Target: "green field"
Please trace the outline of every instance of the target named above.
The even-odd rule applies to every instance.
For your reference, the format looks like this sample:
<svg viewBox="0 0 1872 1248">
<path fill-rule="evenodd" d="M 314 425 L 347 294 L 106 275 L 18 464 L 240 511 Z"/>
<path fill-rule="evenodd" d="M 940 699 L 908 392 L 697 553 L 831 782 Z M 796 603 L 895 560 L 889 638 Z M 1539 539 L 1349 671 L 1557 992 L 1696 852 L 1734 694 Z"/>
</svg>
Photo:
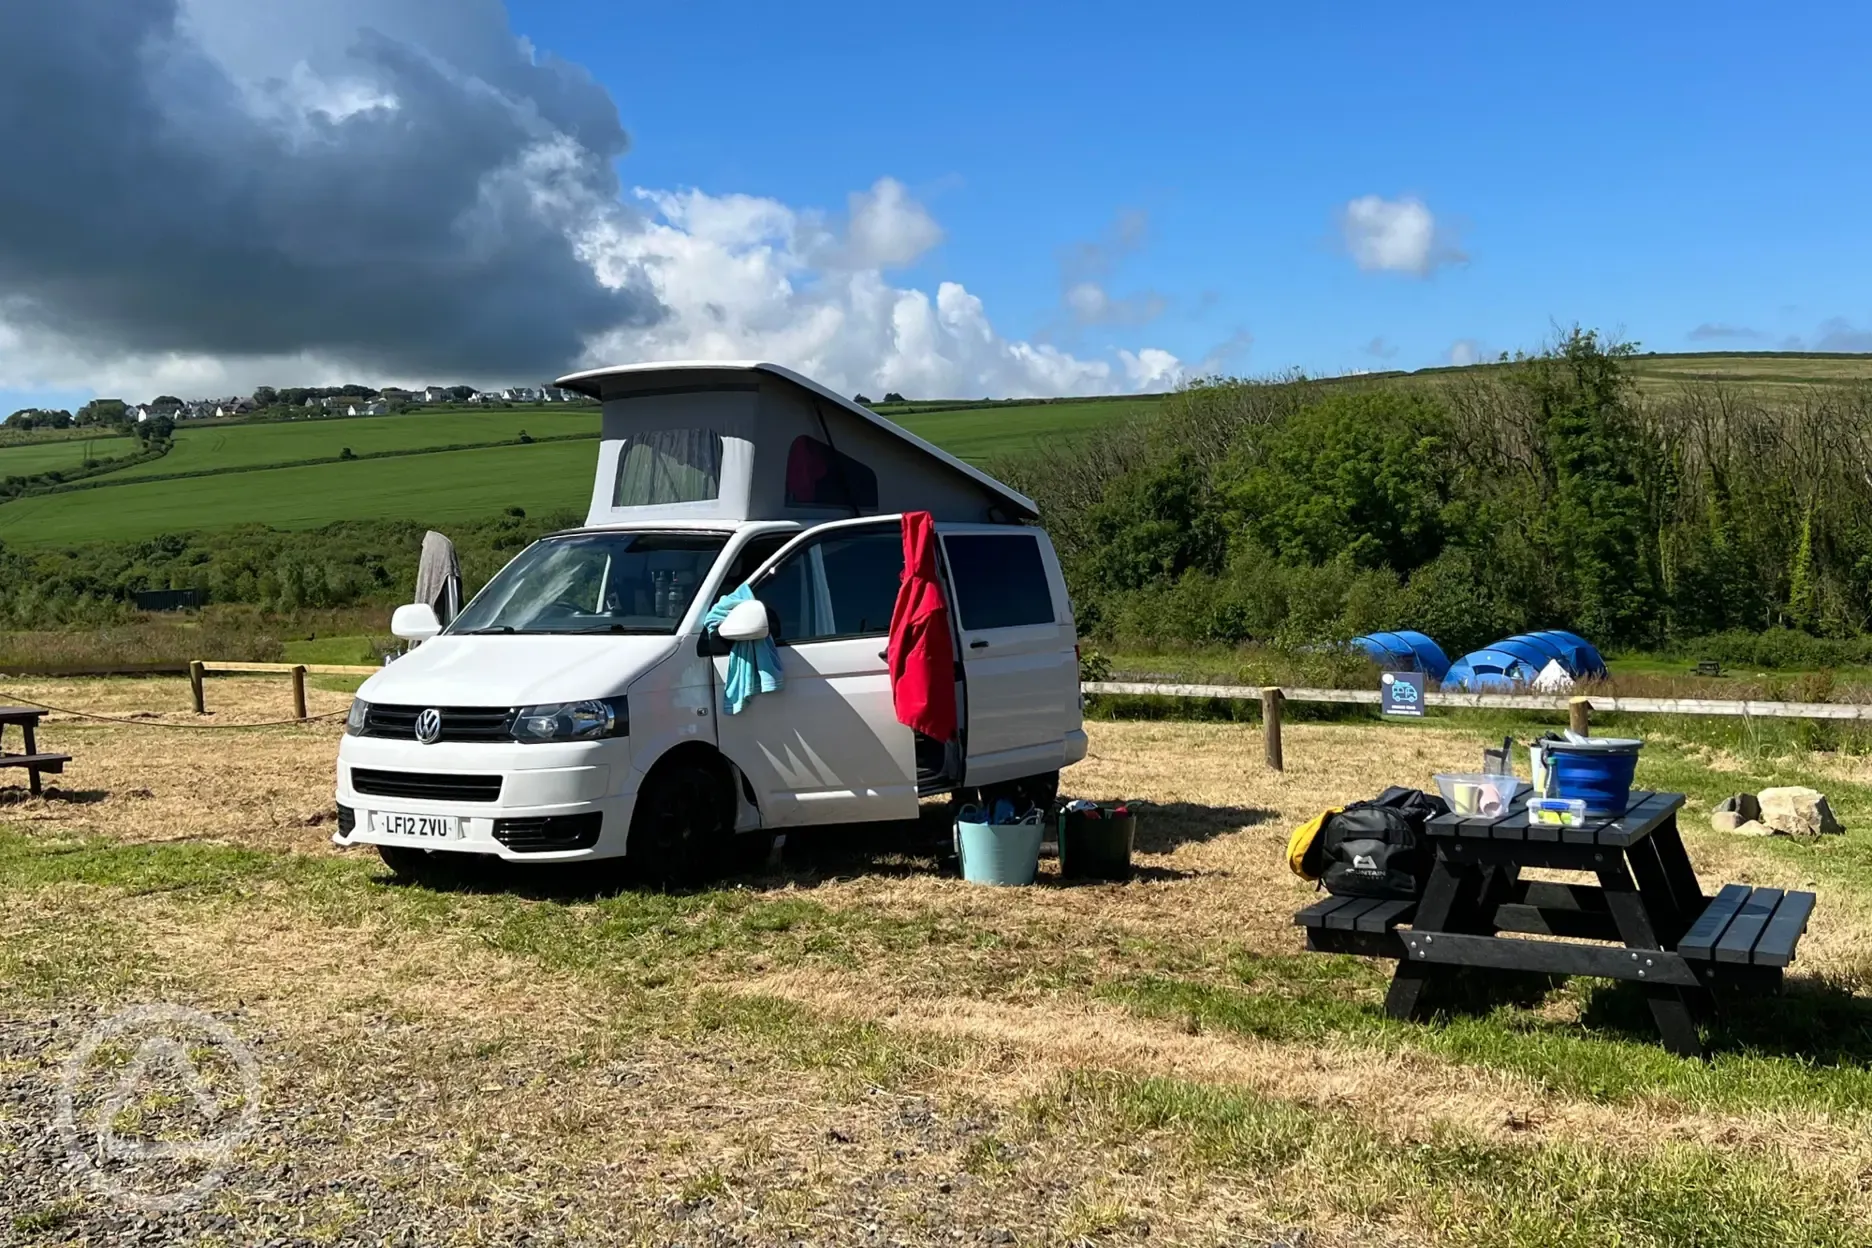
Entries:
<svg viewBox="0 0 1872 1248">
<path fill-rule="evenodd" d="M 359 455 L 510 441 L 523 431 L 536 438 L 598 433 L 598 410 L 589 407 L 512 410 L 459 409 L 373 417 L 311 419 L 288 422 L 177 428 L 169 454 L 111 475 L 118 480 L 189 472 L 243 470 L 338 456 L 345 447 Z"/>
<path fill-rule="evenodd" d="M 1050 437 L 1083 435 L 1128 419 L 1151 415 L 1159 405 L 1159 396 L 999 406 L 932 412 L 884 413 L 888 418 L 961 458 L 979 462 L 999 456 L 1024 452 Z"/>
<path fill-rule="evenodd" d="M 597 432 L 598 414 L 591 408 L 513 410 L 461 409 L 400 415 L 180 428 L 168 455 L 98 479 L 93 488 L 33 496 L 0 505 L 0 541 L 19 546 L 140 538 L 160 533 L 257 523 L 284 529 L 315 527 L 347 518 L 404 518 L 438 522 L 485 516 L 511 505 L 536 513 L 586 507 L 597 447 L 589 440 L 489 447 L 481 450 L 422 453 L 430 448 L 512 440 L 523 430 L 538 439 Z M 964 458 L 980 460 L 1026 451 L 1045 438 L 1084 434 L 1154 409 L 1156 397 L 1056 402 L 903 414 L 896 418 L 915 433 Z M 83 442 L 51 441 L 0 450 L 0 476 L 11 456 L 46 457 L 48 462 L 21 473 L 81 463 Z M 346 447 L 360 457 L 389 453 L 390 458 L 307 465 L 303 461 L 336 458 Z"/>
<path fill-rule="evenodd" d="M 438 522 L 497 514 L 504 506 L 519 505 L 531 512 L 586 508 L 591 493 L 596 442 L 580 440 L 242 472 L 163 481 L 133 482 L 102 488 L 28 497 L 0 506 L 0 540 L 12 545 L 41 545 L 138 538 L 166 532 L 222 528 L 250 522 L 285 529 L 310 528 L 348 518 L 406 518 Z"/>
<path fill-rule="evenodd" d="M 126 436 L 100 436 L 86 439 L 63 438 L 40 441 L 25 441 L 11 445 L 0 446 L 0 478 L 11 476 L 30 476 L 49 471 L 62 471 L 79 468 L 87 458 L 106 459 L 132 454 L 137 448 L 136 439 Z"/>
</svg>

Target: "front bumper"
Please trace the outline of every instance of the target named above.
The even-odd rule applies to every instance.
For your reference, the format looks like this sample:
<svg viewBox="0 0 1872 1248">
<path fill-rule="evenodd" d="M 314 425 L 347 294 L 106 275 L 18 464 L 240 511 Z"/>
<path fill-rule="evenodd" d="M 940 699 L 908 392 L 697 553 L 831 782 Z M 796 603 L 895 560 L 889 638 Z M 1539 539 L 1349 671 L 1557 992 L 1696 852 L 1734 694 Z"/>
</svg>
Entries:
<svg viewBox="0 0 1872 1248">
<path fill-rule="evenodd" d="M 640 776 L 631 765 L 627 739 L 554 745 L 509 743 L 441 743 L 426 746 L 412 741 L 345 736 L 339 749 L 336 798 L 351 815 L 331 841 L 342 847 L 366 844 L 483 854 L 515 861 L 545 862 L 612 857 L 624 854 Z M 353 774 L 359 770 L 419 777 L 426 782 L 445 781 L 449 777 L 500 777 L 499 796 L 488 802 L 359 791 Z M 520 822 L 595 814 L 602 818 L 597 838 L 587 848 L 561 849 L 514 848 L 496 839 L 496 822 L 507 822 L 510 836 Z M 372 814 L 442 815 L 459 820 L 460 837 L 444 839 L 398 835 L 373 829 Z"/>
</svg>

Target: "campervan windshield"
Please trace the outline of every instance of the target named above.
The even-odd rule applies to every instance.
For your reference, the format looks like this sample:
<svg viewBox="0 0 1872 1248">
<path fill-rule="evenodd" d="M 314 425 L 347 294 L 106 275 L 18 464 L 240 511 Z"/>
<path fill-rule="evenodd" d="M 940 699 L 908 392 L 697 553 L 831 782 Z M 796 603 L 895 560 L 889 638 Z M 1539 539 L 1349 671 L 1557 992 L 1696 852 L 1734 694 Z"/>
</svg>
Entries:
<svg viewBox="0 0 1872 1248">
<path fill-rule="evenodd" d="M 614 633 L 669 634 L 676 630 L 702 582 L 727 541 L 723 534 L 633 532 L 576 534 L 544 539 L 530 546 L 494 578 L 446 631 L 449 635 Z"/>
</svg>

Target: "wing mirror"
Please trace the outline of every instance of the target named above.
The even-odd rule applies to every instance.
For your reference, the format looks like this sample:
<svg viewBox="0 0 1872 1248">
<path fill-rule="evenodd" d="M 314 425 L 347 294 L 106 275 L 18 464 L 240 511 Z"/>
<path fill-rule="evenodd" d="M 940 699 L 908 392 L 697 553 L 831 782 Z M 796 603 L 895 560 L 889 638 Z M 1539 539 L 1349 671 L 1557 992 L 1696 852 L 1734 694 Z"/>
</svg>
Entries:
<svg viewBox="0 0 1872 1248">
<path fill-rule="evenodd" d="M 391 630 L 396 637 L 412 641 L 424 641 L 434 637 L 441 631 L 442 626 L 433 608 L 424 602 L 398 606 L 392 617 Z"/>
<path fill-rule="evenodd" d="M 749 600 L 738 603 L 730 610 L 716 630 L 719 637 L 731 643 L 752 642 L 767 638 L 770 630 L 766 605 L 758 600 Z"/>
</svg>

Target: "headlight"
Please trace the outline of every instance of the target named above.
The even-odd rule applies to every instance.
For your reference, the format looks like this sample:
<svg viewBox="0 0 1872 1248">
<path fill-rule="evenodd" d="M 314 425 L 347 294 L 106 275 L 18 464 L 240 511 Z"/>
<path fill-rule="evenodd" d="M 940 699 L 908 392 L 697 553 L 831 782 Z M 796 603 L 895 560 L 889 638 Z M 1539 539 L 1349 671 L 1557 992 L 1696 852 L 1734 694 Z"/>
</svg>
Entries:
<svg viewBox="0 0 1872 1248">
<path fill-rule="evenodd" d="M 362 735 L 366 726 L 366 721 L 370 705 L 362 699 L 354 699 L 346 718 L 345 731 L 347 735 Z"/>
<path fill-rule="evenodd" d="M 622 697 L 610 699 L 523 707 L 517 712 L 513 724 L 514 740 L 529 743 L 592 740 L 629 735 L 629 719 L 627 701 Z"/>
</svg>

